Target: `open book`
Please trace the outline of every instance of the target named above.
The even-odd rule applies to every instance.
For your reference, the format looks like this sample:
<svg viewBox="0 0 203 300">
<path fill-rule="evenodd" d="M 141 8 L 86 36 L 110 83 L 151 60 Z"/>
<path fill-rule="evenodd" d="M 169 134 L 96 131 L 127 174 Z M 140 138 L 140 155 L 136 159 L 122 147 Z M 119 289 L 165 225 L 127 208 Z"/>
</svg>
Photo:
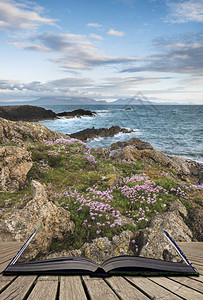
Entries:
<svg viewBox="0 0 203 300">
<path fill-rule="evenodd" d="M 198 275 L 198 273 L 166 231 L 163 230 L 163 232 L 181 257 L 184 262 L 182 263 L 172 262 L 150 258 L 126 255 L 113 257 L 105 261 L 101 264 L 98 264 L 90 259 L 82 257 L 63 257 L 41 260 L 37 260 L 26 262 L 17 262 L 17 261 L 35 235 L 39 228 L 38 227 L 26 242 L 4 271 L 4 275 L 19 274 L 68 274 L 74 275 L 78 274 L 82 275 L 87 274 L 94 276 L 126 275 L 147 274 L 168 274 L 191 275 Z"/>
</svg>

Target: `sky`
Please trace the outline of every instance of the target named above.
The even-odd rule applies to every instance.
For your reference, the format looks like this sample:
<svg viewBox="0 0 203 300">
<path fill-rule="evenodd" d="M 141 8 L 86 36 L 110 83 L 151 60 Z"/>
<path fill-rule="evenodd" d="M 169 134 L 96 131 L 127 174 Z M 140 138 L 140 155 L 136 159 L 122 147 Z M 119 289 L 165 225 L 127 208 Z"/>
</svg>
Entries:
<svg viewBox="0 0 203 300">
<path fill-rule="evenodd" d="M 44 0 L 32 1 L 0 0 L 0 101 L 8 102 L 13 101 L 32 100 L 42 97 L 85 97 L 97 100 L 105 100 L 110 102 L 119 98 L 135 97 L 140 94 L 149 101 L 161 103 L 170 102 L 177 102 L 181 104 L 203 104 L 203 0 L 68 0 Z"/>
</svg>

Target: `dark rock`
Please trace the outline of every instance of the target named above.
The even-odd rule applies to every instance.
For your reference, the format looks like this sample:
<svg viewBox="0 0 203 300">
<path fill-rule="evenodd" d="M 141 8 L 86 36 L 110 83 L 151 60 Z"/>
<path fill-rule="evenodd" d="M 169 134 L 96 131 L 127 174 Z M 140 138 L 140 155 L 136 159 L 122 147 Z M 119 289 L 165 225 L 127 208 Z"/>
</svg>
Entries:
<svg viewBox="0 0 203 300">
<path fill-rule="evenodd" d="M 89 116 L 93 116 L 97 113 L 95 112 L 94 112 L 88 110 L 79 109 L 69 112 L 62 112 L 57 114 L 58 117 L 66 117 L 71 118 L 76 117 Z"/>
<path fill-rule="evenodd" d="M 127 146 L 131 146 L 131 145 L 138 149 L 139 150 L 150 149 L 152 150 L 153 148 L 150 143 L 141 141 L 139 138 L 131 138 L 130 140 L 121 142 L 120 141 L 115 143 L 112 143 L 111 146 L 111 150 L 115 150 L 120 148 L 124 149 L 123 148 Z"/>
<path fill-rule="evenodd" d="M 0 106 L 0 117 L 1 117 L 8 120 L 17 121 L 36 121 L 48 119 L 52 119 L 56 118 L 56 114 L 53 111 L 44 109 L 45 108 L 34 106 L 28 105 L 24 105 L 20 106 Z"/>
<path fill-rule="evenodd" d="M 85 141 L 93 139 L 99 137 L 111 137 L 120 132 L 127 133 L 133 132 L 133 130 L 130 130 L 125 128 L 121 128 L 118 126 L 113 126 L 110 128 L 103 128 L 95 129 L 94 127 L 85 129 L 85 130 L 80 131 L 69 135 L 70 137 L 79 139 L 83 141 Z"/>
<path fill-rule="evenodd" d="M 197 205 L 196 206 L 189 210 L 188 215 L 187 223 L 188 227 L 192 230 L 194 238 L 198 240 L 199 242 L 203 242 L 203 211 L 201 207 Z"/>
</svg>

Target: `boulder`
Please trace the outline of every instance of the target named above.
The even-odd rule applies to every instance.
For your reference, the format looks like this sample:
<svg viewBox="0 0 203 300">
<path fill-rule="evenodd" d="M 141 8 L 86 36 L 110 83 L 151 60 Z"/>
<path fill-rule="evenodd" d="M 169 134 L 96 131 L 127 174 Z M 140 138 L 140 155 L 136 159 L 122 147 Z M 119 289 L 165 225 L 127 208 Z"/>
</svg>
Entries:
<svg viewBox="0 0 203 300">
<path fill-rule="evenodd" d="M 31 157 L 31 153 L 25 150 L 18 147 L 12 146 L 7 146 L 3 147 L 0 147 L 0 190 L 9 192 L 13 192 L 19 190 L 20 184 L 25 184 L 26 178 L 27 178 L 27 174 L 31 168 L 33 164 Z"/>
<path fill-rule="evenodd" d="M 51 110 L 47 110 L 44 108 L 35 106 L 27 105 L 17 105 L 15 106 L 0 106 L 0 117 L 6 119 L 14 121 L 36 121 L 56 118 L 56 114 Z"/>
<path fill-rule="evenodd" d="M 123 149 L 124 148 L 127 146 L 133 146 L 139 150 L 150 149 L 152 150 L 153 148 L 150 143 L 141 141 L 139 138 L 132 138 L 126 141 L 113 143 L 111 145 L 111 150 L 115 150 L 121 148 Z"/>
<path fill-rule="evenodd" d="M 70 219 L 70 212 L 55 204 L 47 199 L 47 195 L 44 186 L 38 182 L 33 180 L 32 183 L 32 187 L 34 191 L 34 196 L 23 209 L 15 209 L 4 216 L 1 221 L 0 226 L 0 241 L 12 241 L 25 242 L 38 226 L 42 225 L 38 232 L 35 236 L 33 242 L 31 242 L 23 255 L 25 260 L 29 260 L 34 258 L 38 255 L 43 254 L 43 255 L 48 254 L 49 248 L 53 239 L 60 241 L 72 234 L 74 230 L 75 225 Z"/>
<path fill-rule="evenodd" d="M 126 133 L 130 133 L 134 131 L 125 128 L 121 128 L 118 126 L 113 126 L 109 128 L 101 128 L 97 129 L 93 127 L 92 128 L 88 128 L 78 132 L 71 134 L 70 133 L 70 137 L 79 139 L 83 141 L 91 140 L 96 138 L 99 137 L 112 137 L 120 132 Z"/>
<path fill-rule="evenodd" d="M 133 251 L 129 249 L 130 247 L 130 243 L 132 236 L 133 235 L 131 231 L 124 231 L 119 235 L 117 235 L 113 237 L 111 241 L 106 237 L 99 237 L 93 240 L 92 243 L 85 243 L 81 249 L 82 256 L 84 256 L 92 259 L 98 263 L 102 263 L 103 261 L 108 259 L 114 256 L 124 255 L 129 254 L 129 255 L 133 255 Z"/>
<path fill-rule="evenodd" d="M 114 153 L 109 157 L 114 160 L 116 161 L 125 160 L 135 161 L 139 159 L 140 158 L 140 154 L 139 150 L 135 147 L 131 145 L 129 145 L 120 150 L 115 150 L 111 151 Z"/>
<path fill-rule="evenodd" d="M 176 200 L 168 207 L 173 211 L 169 211 L 156 215 L 151 221 L 149 227 L 138 231 L 133 238 L 138 246 L 138 255 L 151 258 L 162 259 L 170 261 L 181 261 L 181 259 L 174 248 L 170 243 L 164 233 L 160 230 L 159 225 L 164 231 L 165 229 L 175 242 L 191 242 L 193 238 L 192 232 L 189 228 L 185 223 L 181 215 L 186 215 L 187 213 L 183 205 L 180 201 Z M 177 204 L 177 210 L 175 208 Z"/>
<path fill-rule="evenodd" d="M 91 154 L 95 154 L 99 156 L 101 160 L 102 159 L 108 159 L 110 154 L 110 149 L 108 148 L 91 148 Z"/>
<path fill-rule="evenodd" d="M 66 135 L 52 131 L 44 126 L 40 124 L 19 121 L 17 122 L 11 121 L 1 118 L 0 119 L 0 140 L 4 142 L 9 141 L 13 141 L 21 144 L 27 139 L 31 140 L 32 141 L 55 140 L 60 138 L 64 138 L 68 139 L 69 137 Z"/>
</svg>

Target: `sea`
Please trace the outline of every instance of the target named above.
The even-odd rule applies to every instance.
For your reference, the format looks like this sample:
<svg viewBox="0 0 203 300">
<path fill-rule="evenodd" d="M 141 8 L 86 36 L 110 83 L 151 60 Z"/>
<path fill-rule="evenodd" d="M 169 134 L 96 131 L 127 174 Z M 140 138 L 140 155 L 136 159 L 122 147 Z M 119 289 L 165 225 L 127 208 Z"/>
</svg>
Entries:
<svg viewBox="0 0 203 300">
<path fill-rule="evenodd" d="M 199 162 L 203 163 L 203 105 L 125 105 L 64 105 L 45 105 L 42 107 L 52 110 L 57 113 L 65 111 L 71 111 L 79 108 L 96 112 L 96 116 L 67 119 L 63 117 L 56 120 L 48 120 L 37 122 L 53 130 L 66 134 L 70 134 L 88 128 L 108 128 L 112 126 L 118 126 L 135 130 L 131 133 L 119 133 L 113 137 L 101 138 L 97 138 L 86 143 L 91 147 L 109 147 L 114 142 L 127 140 L 131 138 L 136 137 L 151 144 L 156 149 L 168 155 L 174 155 L 192 159 Z"/>
</svg>

